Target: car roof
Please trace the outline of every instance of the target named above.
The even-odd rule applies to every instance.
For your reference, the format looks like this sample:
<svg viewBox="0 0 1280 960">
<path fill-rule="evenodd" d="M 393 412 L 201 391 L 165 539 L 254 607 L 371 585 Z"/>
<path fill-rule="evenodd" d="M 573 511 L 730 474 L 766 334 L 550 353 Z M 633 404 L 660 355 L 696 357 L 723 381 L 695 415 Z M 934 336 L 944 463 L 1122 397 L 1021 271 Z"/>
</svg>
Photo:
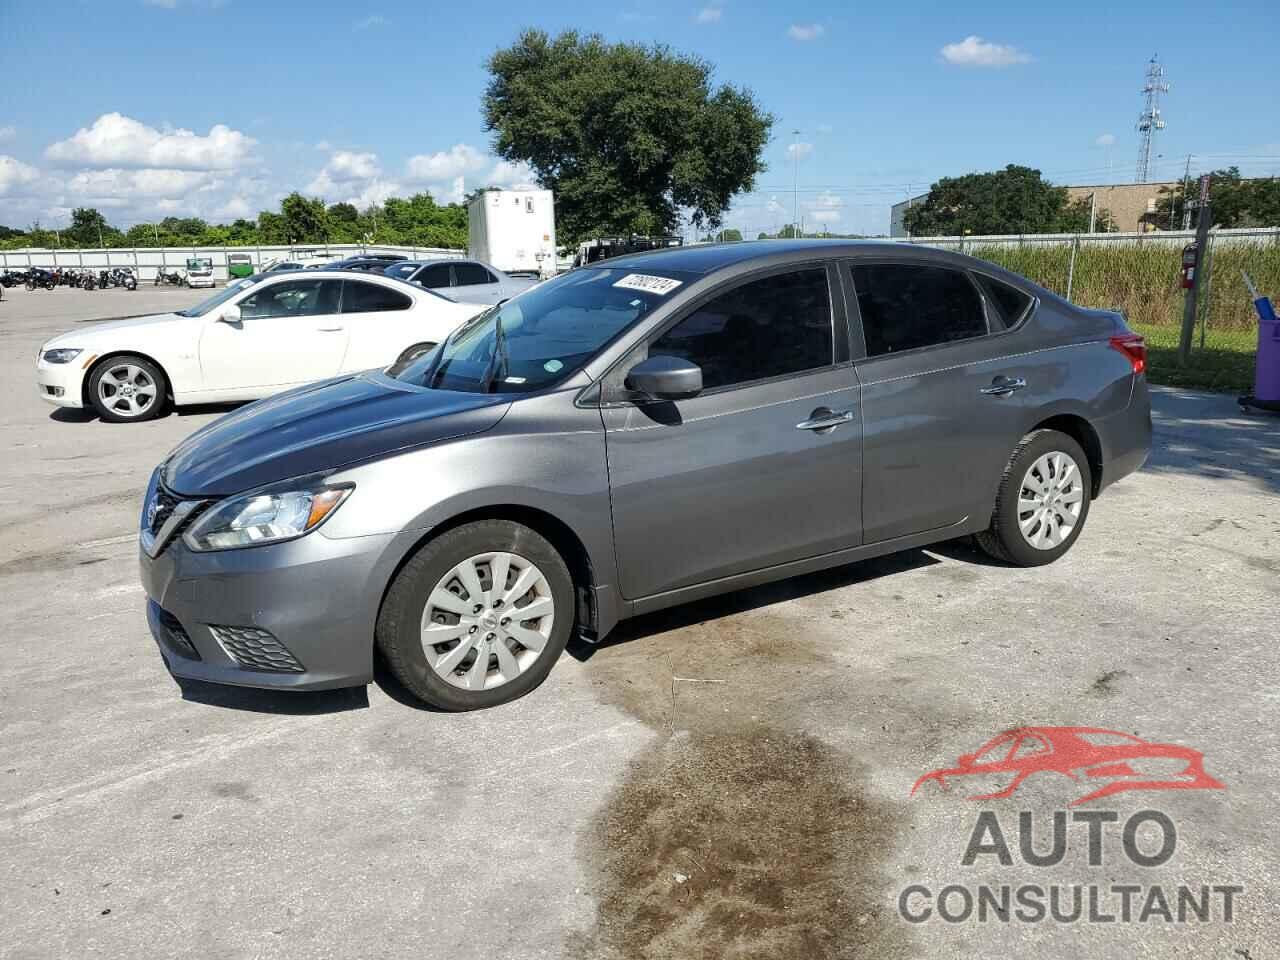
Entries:
<svg viewBox="0 0 1280 960">
<path fill-rule="evenodd" d="M 783 261 L 811 256 L 831 257 L 838 256 L 853 256 L 890 250 L 926 251 L 938 255 L 939 260 L 950 260 L 957 256 L 946 252 L 921 246 L 912 246 L 884 240 L 813 239 L 789 239 L 728 242 L 666 248 L 623 255 L 602 260 L 586 266 L 587 269 L 620 267 L 683 271 L 688 273 L 705 274 L 752 260 L 771 258 Z"/>
<path fill-rule="evenodd" d="M 342 269 L 320 268 L 313 268 L 305 271 L 305 276 L 301 278 L 291 275 L 292 271 L 283 271 L 255 274 L 260 280 L 282 278 L 289 274 L 289 279 L 312 279 L 317 277 L 347 280 L 354 282 L 367 279 L 382 280 L 418 294 L 432 296 L 450 302 L 458 302 L 449 297 L 400 278 L 377 272 L 359 272 L 354 275 L 352 271 Z"/>
</svg>

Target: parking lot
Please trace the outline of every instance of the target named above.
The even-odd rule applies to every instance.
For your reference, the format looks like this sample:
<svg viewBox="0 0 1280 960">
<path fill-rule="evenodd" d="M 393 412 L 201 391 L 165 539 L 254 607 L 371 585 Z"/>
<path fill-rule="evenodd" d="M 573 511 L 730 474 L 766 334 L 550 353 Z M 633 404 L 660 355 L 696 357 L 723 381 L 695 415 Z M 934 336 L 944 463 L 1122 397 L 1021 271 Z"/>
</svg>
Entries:
<svg viewBox="0 0 1280 960">
<path fill-rule="evenodd" d="M 1280 930 L 1276 796 L 1280 794 L 1280 420 L 1241 416 L 1231 397 L 1157 388 L 1152 461 L 1096 501 L 1081 540 L 1061 562 L 1040 569 L 1005 568 L 959 541 L 775 584 L 627 622 L 600 648 L 575 646 L 534 694 L 503 708 L 456 716 L 419 710 L 384 672 L 368 689 L 290 695 L 174 683 L 147 630 L 137 572 L 136 516 L 149 472 L 175 443 L 228 408 L 183 409 L 151 423 L 112 425 L 43 404 L 33 386 L 34 355 L 45 339 L 86 322 L 188 305 L 208 292 L 143 287 L 137 291 L 8 290 L 0 307 L 0 364 L 11 395 L 0 428 L 7 469 L 0 478 L 0 585 L 4 599 L 0 720 L 0 957 L 711 957 L 1272 957 Z M 1117 811 L 1104 836 L 1104 864 L 1088 864 L 1085 824 L 1073 823 L 1062 862 L 1038 867 L 1018 852 L 1018 812 L 1031 812 L 1037 852 L 1049 848 L 1052 814 L 1093 787 L 1055 774 L 1031 779 L 1010 799 L 975 804 L 966 785 L 911 794 L 913 783 L 1009 728 L 1098 727 L 1203 750 L 1205 768 L 1225 790 L 1128 791 L 1079 808 Z M 914 883 L 935 893 L 948 885 L 1240 887 L 1229 922 L 1217 897 L 1211 919 L 1075 920 L 903 919 L 899 893 Z M 1123 855 L 1119 829 L 1131 814 L 1150 807 L 1177 825 L 1176 849 L 1163 865 L 1142 868 Z M 996 811 L 1013 858 L 961 864 L 980 809 Z"/>
</svg>

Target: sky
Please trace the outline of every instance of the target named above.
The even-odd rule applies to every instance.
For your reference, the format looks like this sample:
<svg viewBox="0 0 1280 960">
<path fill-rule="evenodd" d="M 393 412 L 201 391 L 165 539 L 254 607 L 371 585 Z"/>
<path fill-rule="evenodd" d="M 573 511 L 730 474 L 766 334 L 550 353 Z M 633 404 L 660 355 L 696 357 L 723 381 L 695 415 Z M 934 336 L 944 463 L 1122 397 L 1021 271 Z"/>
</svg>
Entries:
<svg viewBox="0 0 1280 960">
<path fill-rule="evenodd" d="M 617 0 L 602 4 L 489 1 L 482 9 L 459 3 L 377 4 L 235 0 L 65 0 L 56 4 L 0 0 L 0 224 L 62 226 L 75 206 L 95 206 L 122 228 L 176 214 L 225 221 L 272 208 L 290 191 L 360 204 L 426 189 L 445 203 L 476 187 L 530 184 L 529 170 L 493 157 L 481 115 L 486 59 L 526 27 L 599 33 L 609 40 L 665 44 L 713 63 L 716 82 L 749 88 L 776 120 L 755 192 L 736 198 L 724 222 L 751 237 L 791 221 L 797 209 L 807 227 L 846 233 L 887 234 L 890 204 L 926 190 L 936 178 L 1024 163 L 1063 185 L 1134 181 L 1145 61 L 1158 54 L 1169 81 L 1152 180 L 1180 178 L 1191 153 L 1191 173 L 1236 164 L 1248 175 L 1280 175 L 1280 14 L 1272 3 L 956 3 L 868 4 L 811 0 L 764 4 L 733 0 Z"/>
</svg>

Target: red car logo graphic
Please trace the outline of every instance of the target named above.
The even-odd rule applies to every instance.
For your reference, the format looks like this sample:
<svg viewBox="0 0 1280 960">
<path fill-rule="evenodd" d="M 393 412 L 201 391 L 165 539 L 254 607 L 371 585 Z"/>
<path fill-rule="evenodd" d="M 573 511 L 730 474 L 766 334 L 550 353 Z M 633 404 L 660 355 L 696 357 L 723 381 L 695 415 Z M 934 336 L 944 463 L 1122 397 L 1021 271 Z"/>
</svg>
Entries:
<svg viewBox="0 0 1280 960">
<path fill-rule="evenodd" d="M 1021 727 L 999 734 L 973 753 L 960 756 L 955 767 L 934 770 L 915 781 L 911 795 L 930 780 L 947 790 L 952 778 L 981 775 L 1009 777 L 1008 785 L 995 792 L 970 796 L 974 800 L 1009 798 L 1030 775 L 1047 772 L 1062 774 L 1074 781 L 1106 781 L 1101 786 L 1070 802 L 1070 807 L 1131 790 L 1225 789 L 1225 785 L 1203 771 L 1203 753 L 1184 746 L 1151 742 L 1122 732 L 1090 727 Z"/>
</svg>

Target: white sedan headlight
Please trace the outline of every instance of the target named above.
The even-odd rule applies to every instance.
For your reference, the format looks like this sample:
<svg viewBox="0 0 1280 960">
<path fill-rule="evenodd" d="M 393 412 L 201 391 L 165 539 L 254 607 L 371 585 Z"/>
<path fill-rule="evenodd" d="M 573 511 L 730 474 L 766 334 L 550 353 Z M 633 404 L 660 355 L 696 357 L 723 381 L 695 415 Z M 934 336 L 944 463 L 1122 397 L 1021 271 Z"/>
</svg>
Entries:
<svg viewBox="0 0 1280 960">
<path fill-rule="evenodd" d="M 189 549 L 200 552 L 256 546 L 298 538 L 317 528 L 341 505 L 354 488 L 352 484 L 332 485 L 321 482 L 310 486 L 302 485 L 291 488 L 287 485 L 262 489 L 232 498 L 218 505 L 199 518 L 182 537 Z"/>
<path fill-rule="evenodd" d="M 54 348 L 43 352 L 42 358 L 45 362 L 53 364 L 64 364 L 69 362 L 83 352 L 78 348 Z"/>
</svg>

